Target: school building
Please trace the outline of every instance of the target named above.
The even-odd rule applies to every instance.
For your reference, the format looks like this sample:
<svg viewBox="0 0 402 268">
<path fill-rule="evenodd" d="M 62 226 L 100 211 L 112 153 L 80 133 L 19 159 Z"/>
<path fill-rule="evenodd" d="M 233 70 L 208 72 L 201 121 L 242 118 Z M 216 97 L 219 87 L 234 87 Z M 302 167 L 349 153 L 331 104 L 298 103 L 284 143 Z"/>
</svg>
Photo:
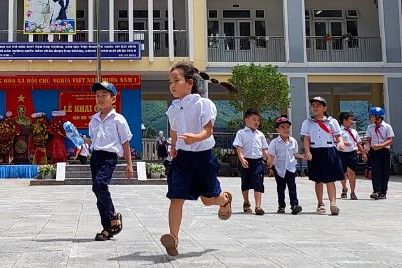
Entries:
<svg viewBox="0 0 402 268">
<path fill-rule="evenodd" d="M 402 155 L 402 104 L 402 8 L 400 0 L 218 0 L 80 0 L 75 1 L 76 11 L 76 35 L 41 34 L 23 34 L 24 0 L 2 0 L 0 13 L 0 43 L 32 44 L 41 43 L 70 42 L 76 46 L 95 42 L 98 34 L 102 43 L 139 43 L 141 57 L 136 59 L 118 58 L 101 60 L 102 75 L 118 76 L 137 75 L 141 77 L 141 102 L 152 100 L 171 100 L 171 95 L 167 88 L 168 72 L 174 63 L 183 60 L 192 61 L 195 66 L 221 81 L 225 81 L 231 76 L 231 66 L 250 63 L 278 65 L 280 71 L 286 75 L 291 86 L 291 106 L 287 112 L 293 124 L 293 135 L 298 136 L 302 122 L 309 114 L 309 98 L 318 95 L 325 97 L 329 104 L 329 113 L 337 117 L 343 106 L 356 102 L 363 103 L 363 114 L 372 106 L 383 106 L 386 111 L 386 121 L 390 122 L 396 134 L 393 153 Z M 60 51 L 62 56 L 54 59 L 0 59 L 0 77 L 6 78 L 22 75 L 49 77 L 95 75 L 98 63 L 93 59 L 81 59 Z M 216 84 L 209 84 L 209 97 L 216 102 L 227 99 L 225 90 Z M 6 94 L 0 95 L 0 113 L 6 113 Z M 97 32 L 96 3 L 100 3 L 100 28 Z M 132 127 L 141 131 L 138 119 Z M 76 80 L 69 80 L 73 89 Z"/>
</svg>

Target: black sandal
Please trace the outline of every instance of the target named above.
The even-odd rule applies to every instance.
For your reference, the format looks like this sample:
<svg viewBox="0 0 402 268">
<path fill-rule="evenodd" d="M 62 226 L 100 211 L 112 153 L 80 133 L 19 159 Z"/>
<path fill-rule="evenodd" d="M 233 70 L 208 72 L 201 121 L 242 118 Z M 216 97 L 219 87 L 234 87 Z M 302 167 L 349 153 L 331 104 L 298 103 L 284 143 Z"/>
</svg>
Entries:
<svg viewBox="0 0 402 268">
<path fill-rule="evenodd" d="M 95 241 L 104 241 L 109 240 L 114 237 L 113 236 L 110 231 L 111 230 L 104 229 L 100 232 L 102 233 L 97 233 L 95 237 Z"/>
<path fill-rule="evenodd" d="M 110 230 L 111 236 L 116 235 L 120 233 L 122 231 L 123 227 L 122 215 L 120 213 L 116 213 L 116 215 L 109 219 L 112 221 L 115 220 L 119 220 L 120 222 L 120 224 L 111 225 Z"/>
<path fill-rule="evenodd" d="M 251 204 L 248 202 L 244 202 L 243 205 L 243 211 L 246 213 L 252 213 Z"/>
</svg>

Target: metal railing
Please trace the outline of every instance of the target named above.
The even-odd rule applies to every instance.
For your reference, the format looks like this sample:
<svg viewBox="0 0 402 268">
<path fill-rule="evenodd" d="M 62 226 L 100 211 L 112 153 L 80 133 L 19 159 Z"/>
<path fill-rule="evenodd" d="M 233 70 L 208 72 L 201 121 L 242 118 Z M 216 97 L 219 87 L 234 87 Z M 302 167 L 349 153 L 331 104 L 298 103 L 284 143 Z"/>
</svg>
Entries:
<svg viewBox="0 0 402 268">
<path fill-rule="evenodd" d="M 211 62 L 285 62 L 285 42 L 283 37 L 255 36 L 208 36 L 208 60 Z"/>
<path fill-rule="evenodd" d="M 382 61 L 381 41 L 380 37 L 353 37 L 347 38 L 327 36 L 306 37 L 307 57 L 308 62 L 377 62 Z"/>
<path fill-rule="evenodd" d="M 169 51 L 168 30 L 154 30 L 154 57 L 165 57 L 169 56 Z M 189 54 L 188 49 L 188 35 L 187 30 L 174 30 L 174 43 L 175 47 L 174 52 L 174 56 L 179 57 L 188 57 Z M 148 38 L 149 35 L 148 31 L 134 31 L 133 33 L 135 41 L 140 41 L 142 44 L 142 56 L 149 56 Z M 129 42 L 129 30 L 114 30 L 114 42 Z M 89 38 L 89 30 L 77 30 L 75 35 L 73 35 L 73 42 L 88 42 Z M 30 36 L 25 34 L 20 30 L 14 31 L 15 42 L 28 42 Z M 68 35 L 53 34 L 53 42 L 68 42 Z M 40 35 L 33 35 L 33 42 L 48 42 L 48 34 L 42 34 Z M 109 42 L 109 30 L 100 30 L 100 42 Z M 0 42 L 8 42 L 8 30 L 0 30 Z M 97 32 L 95 29 L 93 32 L 94 38 L 94 42 L 97 38 Z"/>
</svg>

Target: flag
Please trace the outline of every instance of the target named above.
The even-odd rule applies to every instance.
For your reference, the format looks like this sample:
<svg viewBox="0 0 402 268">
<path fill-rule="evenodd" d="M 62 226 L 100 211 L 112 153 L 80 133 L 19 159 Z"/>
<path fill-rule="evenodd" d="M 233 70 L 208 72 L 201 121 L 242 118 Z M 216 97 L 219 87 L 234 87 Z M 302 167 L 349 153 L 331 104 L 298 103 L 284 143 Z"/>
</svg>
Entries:
<svg viewBox="0 0 402 268">
<path fill-rule="evenodd" d="M 11 86 L 6 89 L 6 110 L 12 112 L 12 118 L 13 116 L 18 124 L 27 126 L 31 124 L 31 114 L 34 113 L 34 107 L 32 99 L 32 91 L 30 87 L 19 86 L 13 87 Z"/>
</svg>

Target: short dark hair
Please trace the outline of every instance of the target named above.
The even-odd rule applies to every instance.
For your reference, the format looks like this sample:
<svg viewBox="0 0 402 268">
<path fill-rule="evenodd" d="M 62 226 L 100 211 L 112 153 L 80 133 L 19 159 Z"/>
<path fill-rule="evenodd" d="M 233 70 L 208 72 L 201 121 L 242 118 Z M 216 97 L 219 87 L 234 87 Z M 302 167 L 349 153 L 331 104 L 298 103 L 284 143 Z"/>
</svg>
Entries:
<svg viewBox="0 0 402 268">
<path fill-rule="evenodd" d="M 352 113 L 348 112 L 341 112 L 339 116 L 339 120 L 342 125 L 343 121 L 344 120 L 348 120 L 351 116 L 352 118 L 354 117 Z"/>
<path fill-rule="evenodd" d="M 257 116 L 261 117 L 261 114 L 256 109 L 250 108 L 248 109 L 247 109 L 244 115 L 244 118 L 248 118 L 253 115 L 257 115 Z"/>
</svg>

